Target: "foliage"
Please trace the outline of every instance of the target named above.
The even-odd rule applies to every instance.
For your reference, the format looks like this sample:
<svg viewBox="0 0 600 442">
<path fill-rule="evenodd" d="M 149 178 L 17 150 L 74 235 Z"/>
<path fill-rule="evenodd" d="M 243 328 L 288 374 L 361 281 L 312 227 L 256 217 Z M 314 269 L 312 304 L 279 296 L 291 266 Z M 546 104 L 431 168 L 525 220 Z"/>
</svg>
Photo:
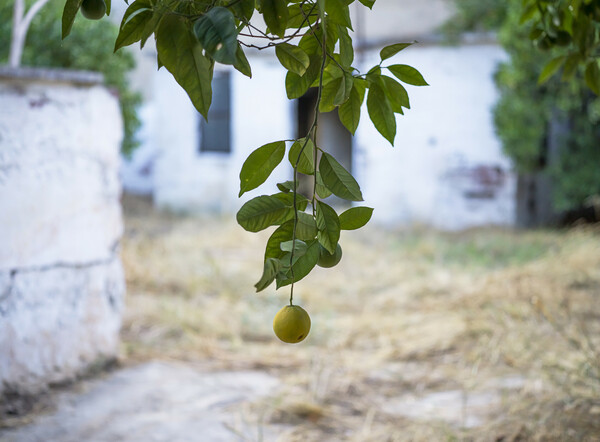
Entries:
<svg viewBox="0 0 600 442">
<path fill-rule="evenodd" d="M 136 109 L 140 102 L 140 97 L 129 89 L 126 75 L 135 66 L 132 54 L 125 52 L 113 54 L 112 46 L 119 30 L 107 20 L 95 22 L 81 19 L 74 25 L 69 39 L 61 42 L 60 20 L 62 9 L 61 2 L 51 1 L 35 16 L 28 34 L 23 56 L 24 64 L 31 66 L 53 67 L 100 71 L 104 74 L 106 83 L 110 88 L 115 88 L 118 92 L 124 123 L 125 136 L 122 145 L 122 153 L 129 154 L 137 145 L 135 134 L 139 126 Z M 0 46 L 0 64 L 8 59 L 8 50 L 11 30 L 12 2 L 1 2 L 0 7 L 0 41 L 5 43 Z"/>
<path fill-rule="evenodd" d="M 546 65 L 540 78 L 540 82 L 544 81 L 563 67 L 562 78 L 566 80 L 571 79 L 580 67 L 585 71 L 584 77 L 586 84 L 596 95 L 600 95 L 600 69 L 598 65 L 598 60 L 600 45 L 600 0 L 523 0 L 523 10 L 520 16 L 520 24 L 532 21 L 532 27 L 528 37 L 542 50 L 554 48 L 562 48 Z"/>
<path fill-rule="evenodd" d="M 554 66 L 556 73 L 562 69 L 564 82 L 559 76 L 549 75 L 548 63 L 566 50 L 564 46 L 546 47 L 539 42 L 540 34 L 534 42 L 529 38 L 538 34 L 540 23 L 533 23 L 533 31 L 523 24 L 523 0 L 511 0 L 507 2 L 488 1 L 482 3 L 493 12 L 484 13 L 480 10 L 472 8 L 469 0 L 455 0 L 460 13 L 465 16 L 464 23 L 475 23 L 479 14 L 503 18 L 498 25 L 498 40 L 511 58 L 498 69 L 496 79 L 501 95 L 495 111 L 495 123 L 505 151 L 513 160 L 518 170 L 523 173 L 542 171 L 549 173 L 554 183 L 553 187 L 555 207 L 559 210 L 565 210 L 582 205 L 587 197 L 600 192 L 600 175 L 597 171 L 600 163 L 600 151 L 597 147 L 600 101 L 590 92 L 583 76 L 577 73 L 577 66 Z M 558 147 L 558 152 L 550 152 L 549 143 L 552 136 Z M 546 7 L 563 2 L 544 2 Z M 543 84 L 537 83 L 542 75 Z"/>
<path fill-rule="evenodd" d="M 504 20 L 506 15 L 505 0 L 455 0 L 456 11 L 451 20 L 444 24 L 443 30 L 448 37 L 453 41 L 457 39 L 460 34 L 466 31 L 477 32 L 483 32 L 495 30 L 499 27 Z"/>
<path fill-rule="evenodd" d="M 186 91 L 197 110 L 206 118 L 212 99 L 211 83 L 215 62 L 229 65 L 251 78 L 251 68 L 243 48 L 274 49 L 277 58 L 286 71 L 285 87 L 288 99 L 301 98 L 312 86 L 318 90 L 314 120 L 307 133 L 296 140 L 278 140 L 261 146 L 248 156 L 240 173 L 240 195 L 261 186 L 286 156 L 293 170 L 293 181 L 277 184 L 279 192 L 255 197 L 243 205 L 237 215 L 237 221 L 247 231 L 258 232 L 272 226 L 277 226 L 267 242 L 262 276 L 255 286 L 259 292 L 275 281 L 278 288 L 291 284 L 290 303 L 292 302 L 294 283 L 307 276 L 317 264 L 321 253 L 335 254 L 342 229 L 357 229 L 368 222 L 372 209 L 349 210 L 340 215 L 323 200 L 331 194 L 346 200 L 359 202 L 363 200 L 359 184 L 335 158 L 316 144 L 319 113 L 337 110 L 341 121 L 352 134 L 356 131 L 365 97 L 368 114 L 378 131 L 393 145 L 396 132 L 396 114 L 403 114 L 403 108 L 409 108 L 408 95 L 402 83 L 419 86 L 428 84 L 414 67 L 401 64 L 389 64 L 388 60 L 412 44 L 406 43 L 389 45 L 381 50 L 379 63 L 364 74 L 353 66 L 354 52 L 350 31 L 353 30 L 349 7 L 356 0 L 207 0 L 134 0 L 124 14 L 114 50 L 140 41 L 142 47 L 153 34 L 156 41 L 159 68 L 164 66 Z M 69 34 L 82 0 L 66 0 L 62 21 L 64 38 Z M 297 193 L 299 173 L 312 176 L 314 185 L 308 198 Z M 250 19 L 260 14 L 267 27 L 259 27 Z M 372 7 L 375 0 L 358 0 L 366 7 Z M 110 11 L 110 0 L 105 4 Z"/>
</svg>

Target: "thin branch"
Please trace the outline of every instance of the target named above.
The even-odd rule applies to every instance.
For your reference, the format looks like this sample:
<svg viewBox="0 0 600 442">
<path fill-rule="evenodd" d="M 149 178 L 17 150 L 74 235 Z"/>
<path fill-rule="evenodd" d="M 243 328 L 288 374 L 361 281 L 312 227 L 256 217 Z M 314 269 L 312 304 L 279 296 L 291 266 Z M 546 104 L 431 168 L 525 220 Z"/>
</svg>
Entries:
<svg viewBox="0 0 600 442">
<path fill-rule="evenodd" d="M 25 4 L 24 0 L 15 0 L 13 12 L 13 21 L 10 46 L 9 63 L 10 67 L 20 67 L 25 42 L 28 29 L 34 17 L 49 0 L 37 0 L 25 14 Z"/>
<path fill-rule="evenodd" d="M 323 82 L 324 72 L 327 58 L 326 35 L 325 23 L 324 20 L 321 24 L 323 32 L 323 37 L 321 42 L 322 52 L 322 60 L 320 70 L 320 74 L 317 99 L 316 101 L 313 122 L 307 134 L 304 142 L 294 166 L 293 177 L 293 199 L 294 221 L 292 243 L 292 248 L 290 256 L 290 268 L 292 280 L 290 295 L 290 305 L 293 305 L 293 293 L 295 281 L 293 266 L 293 260 L 295 249 L 295 245 L 298 221 L 297 194 L 298 168 L 299 163 L 304 150 L 309 142 L 311 136 L 314 136 L 316 142 L 316 133 L 318 125 L 319 109 L 322 96 Z M 316 172 L 317 166 L 316 161 L 313 165 L 314 169 L 315 184 L 313 188 L 313 193 L 312 197 L 313 205 L 313 217 L 315 212 Z M 316 153 L 316 145 L 315 150 Z"/>
<path fill-rule="evenodd" d="M 24 28 L 24 33 L 26 33 L 30 25 L 33 18 L 40 10 L 44 5 L 50 1 L 48 0 L 39 0 L 30 7 L 23 20 L 22 25 Z"/>
</svg>

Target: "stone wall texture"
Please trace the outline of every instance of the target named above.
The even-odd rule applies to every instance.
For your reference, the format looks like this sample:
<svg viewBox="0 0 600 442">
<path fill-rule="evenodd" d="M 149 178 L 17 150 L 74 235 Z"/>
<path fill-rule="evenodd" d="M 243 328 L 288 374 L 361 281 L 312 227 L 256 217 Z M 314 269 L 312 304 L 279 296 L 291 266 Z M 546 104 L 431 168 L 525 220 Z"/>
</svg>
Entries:
<svg viewBox="0 0 600 442">
<path fill-rule="evenodd" d="M 0 73 L 0 390 L 34 392 L 51 383 L 70 379 L 96 361 L 114 357 L 118 350 L 118 339 L 125 286 L 119 255 L 119 242 L 123 227 L 119 200 L 121 189 L 118 175 L 119 153 L 123 130 L 117 97 L 92 78 L 81 76 L 85 81 L 77 82 L 77 75 L 53 75 L 51 81 L 44 75 L 8 76 Z"/>
</svg>

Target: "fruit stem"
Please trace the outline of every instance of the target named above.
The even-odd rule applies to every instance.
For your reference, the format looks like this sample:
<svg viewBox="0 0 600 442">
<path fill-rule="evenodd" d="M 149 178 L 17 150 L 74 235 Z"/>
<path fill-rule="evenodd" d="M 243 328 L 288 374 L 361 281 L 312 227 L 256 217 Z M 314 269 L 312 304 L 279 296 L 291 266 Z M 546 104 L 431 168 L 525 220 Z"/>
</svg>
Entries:
<svg viewBox="0 0 600 442">
<path fill-rule="evenodd" d="M 293 294 L 294 286 L 294 282 L 292 282 L 291 287 L 290 293 L 290 297 L 289 302 L 290 302 L 290 306 L 293 306 Z"/>
</svg>

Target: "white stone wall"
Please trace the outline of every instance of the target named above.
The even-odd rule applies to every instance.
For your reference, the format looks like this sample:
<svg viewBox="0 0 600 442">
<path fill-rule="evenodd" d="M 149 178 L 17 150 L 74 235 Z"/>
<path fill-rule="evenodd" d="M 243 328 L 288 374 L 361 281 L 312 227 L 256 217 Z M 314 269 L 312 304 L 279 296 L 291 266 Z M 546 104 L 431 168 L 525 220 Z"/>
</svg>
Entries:
<svg viewBox="0 0 600 442">
<path fill-rule="evenodd" d="M 118 247 L 122 229 L 118 172 L 120 143 L 124 134 L 117 97 L 98 84 L 73 85 L 66 79 L 56 81 L 0 79 L 0 310 L 0 389 L 37 390 L 48 383 L 70 378 L 98 359 L 114 357 L 117 351 L 124 291 L 124 279 L 118 254 Z"/>
<path fill-rule="evenodd" d="M 363 189 L 365 204 L 375 208 L 373 221 L 390 227 L 425 225 L 447 230 L 454 230 L 484 225 L 515 225 L 515 178 L 510 161 L 503 155 L 500 142 L 495 133 L 492 110 L 498 96 L 493 80 L 495 69 L 506 54 L 496 45 L 465 45 L 457 47 L 421 44 L 406 49 L 386 64 L 404 63 L 416 66 L 430 83 L 429 87 L 408 87 L 412 108 L 397 118 L 396 148 L 392 147 L 375 129 L 369 120 L 366 105 L 362 108 L 362 119 L 353 142 L 353 171 Z M 291 173 L 287 164 L 281 164 L 267 184 L 238 200 L 239 171 L 247 155 L 265 142 L 295 137 L 296 103 L 285 98 L 285 72 L 272 57 L 262 55 L 250 57 L 253 71 L 252 80 L 232 72 L 232 122 L 233 152 L 229 154 L 198 153 L 198 116 L 185 93 L 163 69 L 155 78 L 155 101 L 153 105 L 153 122 L 147 125 L 156 132 L 147 138 L 152 141 L 135 155 L 153 159 L 153 193 L 158 206 L 180 211 L 234 213 L 243 202 L 258 194 L 275 192 L 274 182 L 290 179 Z M 362 70 L 379 62 L 379 50 L 373 50 L 363 55 Z"/>
<path fill-rule="evenodd" d="M 412 47 L 401 52 L 385 64 L 408 64 L 418 68 L 430 85 L 426 87 L 407 86 L 412 108 L 397 118 L 397 134 L 394 147 L 381 137 L 368 118 L 367 109 L 363 105 L 361 122 L 355 140 L 354 168 L 367 204 L 375 209 L 372 221 L 387 225 L 427 225 L 446 230 L 455 230 L 484 225 L 515 225 L 516 181 L 511 162 L 504 154 L 493 124 L 493 107 L 499 97 L 493 81 L 493 75 L 499 62 L 506 56 L 500 47 L 493 45 L 472 45 L 455 47 L 432 46 Z M 378 62 L 378 53 L 373 53 L 365 62 L 365 67 Z"/>
<path fill-rule="evenodd" d="M 234 213 L 244 201 L 259 194 L 276 192 L 275 183 L 289 179 L 291 175 L 290 168 L 283 164 L 278 167 L 265 186 L 244 195 L 243 200 L 238 199 L 240 169 L 248 154 L 265 143 L 295 137 L 293 102 L 286 100 L 284 87 L 285 71 L 273 59 L 261 57 L 252 61 L 253 80 L 233 71 L 231 75 L 232 143 L 232 153 L 199 152 L 199 122 L 201 117 L 194 108 L 186 94 L 164 68 L 156 74 L 154 122 L 150 124 L 154 131 L 152 136 L 157 151 L 154 172 L 154 201 L 158 207 L 183 212 Z"/>
</svg>

